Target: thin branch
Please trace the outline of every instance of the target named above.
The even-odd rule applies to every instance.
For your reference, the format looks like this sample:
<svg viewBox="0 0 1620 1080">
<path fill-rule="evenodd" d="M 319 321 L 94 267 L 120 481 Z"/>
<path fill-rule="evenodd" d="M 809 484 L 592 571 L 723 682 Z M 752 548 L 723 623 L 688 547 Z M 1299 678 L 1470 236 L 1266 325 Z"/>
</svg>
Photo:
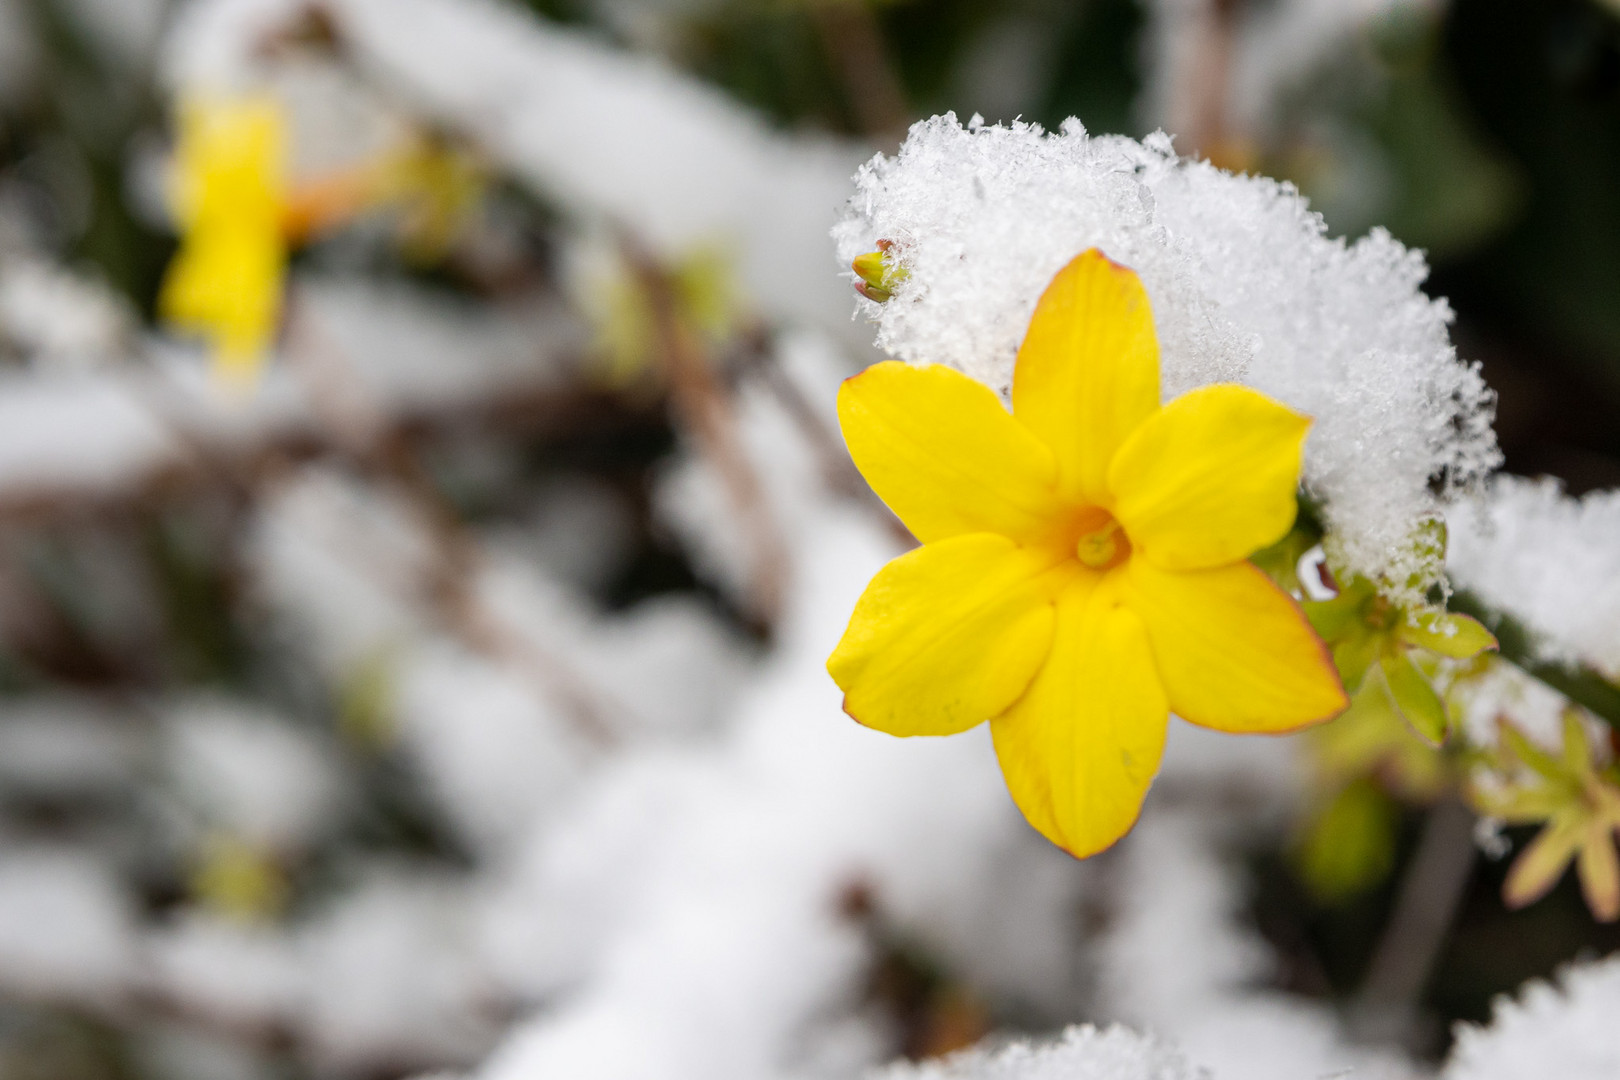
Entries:
<svg viewBox="0 0 1620 1080">
<path fill-rule="evenodd" d="M 686 319 L 679 312 L 673 283 L 658 262 L 631 239 L 624 239 L 621 248 L 651 307 L 658 345 L 654 352 L 663 368 L 678 419 L 722 481 L 747 540 L 751 558 L 745 602 L 750 614 L 766 627 L 774 626 L 781 614 L 789 570 L 788 551 L 758 477 L 743 446 L 729 394 L 716 376 L 711 360 Z"/>
<path fill-rule="evenodd" d="M 1376 949 L 1363 984 L 1351 1008 L 1349 1020 L 1354 1031 L 1372 1041 L 1407 1041 L 1412 1037 L 1420 1000 L 1464 895 L 1476 859 L 1473 812 L 1455 796 L 1447 796 L 1430 810 L 1417 848 L 1402 881 L 1393 914 Z"/>
<path fill-rule="evenodd" d="M 567 664 L 511 626 L 485 603 L 472 585 L 484 560 L 481 545 L 436 487 L 410 442 L 390 432 L 382 413 L 360 393 L 354 380 L 345 378 L 344 354 L 321 334 L 305 306 L 289 303 L 288 354 L 310 385 L 312 405 L 342 446 L 346 444 L 355 460 L 386 479 L 414 510 L 432 542 L 433 561 L 424 593 L 437 620 L 471 650 L 523 674 L 541 694 L 561 703 L 585 738 L 598 747 L 616 742 L 616 727 L 608 718 L 625 710 L 608 706 L 601 693 Z"/>
<path fill-rule="evenodd" d="M 1169 122 L 1186 141 L 1185 152 L 1210 158 L 1218 165 L 1226 165 L 1232 143 L 1230 106 L 1232 76 L 1238 24 L 1245 0 L 1203 0 L 1191 28 L 1191 41 L 1180 77 L 1175 83 L 1175 96 L 1169 103 Z"/>
<path fill-rule="evenodd" d="M 904 89 L 889 59 L 882 32 L 868 0 L 811 0 L 808 10 L 823 46 L 836 68 L 851 109 L 863 133 L 876 138 L 899 140 L 903 138 L 909 125 L 909 112 Z"/>
<path fill-rule="evenodd" d="M 1609 679 L 1589 666 L 1548 661 L 1539 656 L 1532 632 L 1515 618 L 1492 608 L 1474 593 L 1464 590 L 1453 594 L 1449 605 L 1452 609 L 1475 617 L 1495 634 L 1499 645 L 1499 655 L 1600 718 L 1620 731 L 1620 689 Z"/>
<path fill-rule="evenodd" d="M 876 518 L 898 543 L 907 548 L 916 546 L 917 540 L 872 491 L 854 465 L 839 435 L 828 425 L 806 397 L 801 387 L 783 368 L 771 335 L 761 326 L 753 326 L 744 335 L 746 350 L 744 373 L 758 373 L 762 381 L 791 419 L 816 457 L 824 486 L 834 495 L 852 500 Z"/>
</svg>

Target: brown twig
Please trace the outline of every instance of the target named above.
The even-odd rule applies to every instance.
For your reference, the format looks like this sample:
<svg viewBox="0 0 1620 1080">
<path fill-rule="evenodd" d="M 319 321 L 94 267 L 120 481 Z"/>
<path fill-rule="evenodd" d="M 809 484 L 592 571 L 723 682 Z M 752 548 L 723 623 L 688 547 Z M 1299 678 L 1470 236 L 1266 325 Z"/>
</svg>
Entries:
<svg viewBox="0 0 1620 1080">
<path fill-rule="evenodd" d="M 1401 884 L 1393 913 L 1378 944 L 1362 986 L 1352 1006 L 1349 1021 L 1357 1034 L 1371 1041 L 1408 1041 L 1412 1036 L 1420 998 L 1467 887 L 1476 856 L 1473 838 L 1474 815 L 1456 796 L 1441 799 L 1429 812 L 1419 843 Z"/>
<path fill-rule="evenodd" d="M 340 351 L 319 330 L 305 306 L 289 301 L 287 352 L 310 388 L 312 407 L 356 461 L 381 478 L 412 507 L 430 539 L 434 558 L 422 591 L 438 621 L 472 651 L 521 672 L 539 693 L 561 704 L 590 743 L 603 747 L 616 742 L 616 726 L 608 718 L 624 710 L 609 707 L 602 694 L 559 658 L 510 625 L 486 604 L 472 585 L 484 560 L 480 544 L 445 499 L 422 464 L 413 445 L 390 429 L 380 411 L 360 393 Z"/>
<path fill-rule="evenodd" d="M 862 133 L 877 138 L 898 140 L 904 137 L 909 123 L 909 111 L 904 90 L 889 59 L 882 32 L 868 0 L 812 0 L 808 9 L 823 46 L 836 68 L 851 109 Z"/>
<path fill-rule="evenodd" d="M 1204 0 L 1193 30 L 1193 39 L 1184 70 L 1176 83 L 1177 93 L 1169 105 L 1169 122 L 1185 139 L 1184 153 L 1206 157 L 1222 167 L 1238 167 L 1242 164 L 1232 128 L 1230 111 L 1232 75 L 1238 24 L 1245 0 Z"/>
<path fill-rule="evenodd" d="M 762 326 L 754 326 L 743 334 L 747 351 L 746 372 L 757 372 L 765 385 L 792 420 L 816 457 L 824 486 L 834 494 L 854 501 L 878 519 L 885 529 L 905 548 L 916 547 L 917 540 L 872 491 L 853 463 L 842 441 L 806 398 L 802 388 L 781 366 L 770 334 Z"/>
<path fill-rule="evenodd" d="M 657 342 L 654 352 L 663 369 L 680 425 L 693 439 L 700 454 L 712 465 L 725 487 L 752 555 L 745 601 L 749 614 L 766 627 L 774 626 L 781 613 L 789 571 L 788 550 L 772 514 L 761 483 L 743 446 L 731 401 L 694 329 L 679 311 L 674 287 L 667 273 L 650 254 L 628 237 L 621 244 L 627 262 L 636 275 L 652 312 Z"/>
</svg>

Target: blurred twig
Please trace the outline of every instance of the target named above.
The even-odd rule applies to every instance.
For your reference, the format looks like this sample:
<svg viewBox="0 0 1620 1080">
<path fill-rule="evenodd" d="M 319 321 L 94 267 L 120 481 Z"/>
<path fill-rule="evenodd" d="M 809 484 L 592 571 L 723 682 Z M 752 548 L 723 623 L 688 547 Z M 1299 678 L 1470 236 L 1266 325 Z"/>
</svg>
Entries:
<svg viewBox="0 0 1620 1080">
<path fill-rule="evenodd" d="M 877 138 L 898 140 L 904 137 L 909 124 L 909 113 L 904 89 L 889 59 L 882 32 L 868 0 L 811 0 L 807 7 L 823 46 L 836 68 L 852 111 L 864 134 Z"/>
<path fill-rule="evenodd" d="M 1184 153 L 1206 157 L 1221 167 L 1242 167 L 1242 155 L 1231 127 L 1230 100 L 1237 27 L 1246 0 L 1202 0 L 1191 34 L 1191 40 L 1181 77 L 1175 81 L 1176 93 L 1169 105 L 1169 123 L 1185 140 Z"/>
<path fill-rule="evenodd" d="M 1351 1010 L 1350 1022 L 1359 1035 L 1372 1041 L 1405 1040 L 1411 1038 L 1421 996 L 1463 898 L 1476 856 L 1473 837 L 1474 815 L 1455 795 L 1440 800 L 1429 813 L 1417 848 L 1402 881 L 1394 909 Z"/>
<path fill-rule="evenodd" d="M 789 570 L 788 550 L 771 511 L 762 485 L 743 445 L 729 394 L 716 375 L 711 360 L 694 331 L 681 316 L 671 280 L 662 265 L 628 237 L 621 242 L 625 258 L 640 283 L 652 311 L 657 341 L 655 356 L 662 365 L 681 426 L 692 436 L 699 452 L 712 465 L 724 485 L 747 540 L 751 561 L 745 602 L 750 615 L 766 627 L 774 626 L 781 613 Z"/>
<path fill-rule="evenodd" d="M 617 741 L 610 708 L 600 693 L 560 659 L 502 619 L 479 595 L 475 585 L 484 558 L 480 545 L 433 483 L 412 444 L 390 429 L 381 412 L 360 393 L 354 379 L 344 377 L 347 369 L 342 353 L 319 329 L 305 307 L 289 300 L 287 354 L 304 375 L 315 411 L 357 461 L 387 480 L 390 487 L 412 507 L 431 541 L 433 561 L 423 593 L 439 622 L 472 651 L 521 672 L 540 693 L 562 705 L 591 744 L 605 746 Z"/>
<path fill-rule="evenodd" d="M 783 369 L 770 335 L 763 326 L 755 325 L 744 332 L 746 370 L 758 372 L 764 384 L 789 416 L 816 457 L 824 486 L 835 495 L 853 500 L 879 518 L 885 529 L 905 548 L 914 547 L 918 541 L 871 490 L 855 466 L 837 433 L 824 421 L 793 377 Z"/>
</svg>

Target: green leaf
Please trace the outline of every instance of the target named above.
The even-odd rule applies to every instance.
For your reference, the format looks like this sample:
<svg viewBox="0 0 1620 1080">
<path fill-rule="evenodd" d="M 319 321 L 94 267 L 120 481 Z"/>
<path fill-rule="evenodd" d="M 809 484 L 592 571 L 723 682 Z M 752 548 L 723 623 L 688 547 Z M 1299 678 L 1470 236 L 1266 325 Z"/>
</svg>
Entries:
<svg viewBox="0 0 1620 1080">
<path fill-rule="evenodd" d="M 1396 629 L 1397 638 L 1405 643 L 1454 659 L 1468 659 L 1486 650 L 1498 649 L 1497 639 L 1483 624 L 1468 615 L 1442 612 L 1423 612 L 1399 622 Z"/>
<path fill-rule="evenodd" d="M 1415 667 L 1403 648 L 1395 647 L 1384 652 L 1379 661 L 1393 703 L 1412 728 L 1431 745 L 1438 745 L 1444 741 L 1448 726 L 1448 718 L 1445 705 L 1422 672 Z"/>
</svg>

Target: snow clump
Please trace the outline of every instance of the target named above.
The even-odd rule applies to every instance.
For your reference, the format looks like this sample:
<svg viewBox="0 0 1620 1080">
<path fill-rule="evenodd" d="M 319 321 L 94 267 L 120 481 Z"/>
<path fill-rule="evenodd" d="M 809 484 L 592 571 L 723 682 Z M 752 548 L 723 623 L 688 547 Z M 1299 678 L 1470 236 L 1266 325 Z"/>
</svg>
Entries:
<svg viewBox="0 0 1620 1080">
<path fill-rule="evenodd" d="M 1552 1076 L 1564 1080 L 1605 1080 L 1620 1074 L 1620 1041 L 1613 1037 L 1614 1018 L 1620 1007 L 1620 956 L 1563 969 L 1556 986 L 1539 980 L 1526 984 L 1516 999 L 1497 998 L 1489 1027 L 1457 1026 L 1455 1047 L 1440 1080 L 1526 1080 Z"/>
<path fill-rule="evenodd" d="M 950 113 L 917 123 L 895 157 L 876 156 L 856 174 L 856 191 L 833 233 L 844 261 L 892 240 L 907 274 L 886 304 L 857 301 L 877 326 L 877 345 L 901 360 L 948 364 L 1004 392 L 1036 301 L 1051 278 L 1073 257 L 1093 246 L 1140 274 L 1151 300 L 1162 354 L 1162 384 L 1166 398 L 1218 380 L 1244 382 L 1314 417 L 1303 473 L 1308 491 L 1320 499 L 1343 567 L 1382 583 L 1386 592 L 1412 601 L 1439 569 L 1413 538 L 1416 530 L 1500 461 L 1491 424 L 1494 399 L 1474 366 L 1460 362 L 1449 339 L 1450 308 L 1420 291 L 1427 264 L 1380 229 L 1353 243 L 1327 237 L 1325 224 L 1291 185 L 1260 177 L 1238 176 L 1176 155 L 1168 137 L 1092 136 L 1073 118 L 1052 134 L 1033 124 L 985 125 L 976 117 L 965 127 Z"/>
<path fill-rule="evenodd" d="M 1152 1039 L 1116 1024 L 1102 1031 L 1090 1025 L 1070 1027 L 1058 1039 L 1044 1045 L 1017 1042 L 996 1050 L 973 1049 L 936 1061 L 914 1066 L 894 1066 L 873 1075 L 872 1080 L 1194 1080 L 1207 1074 L 1194 1070 L 1181 1055 Z"/>
<path fill-rule="evenodd" d="M 1586 662 L 1612 679 L 1620 679 L 1620 491 L 1597 492 L 1578 499 L 1566 496 L 1555 479 L 1530 480 L 1503 475 L 1493 479 L 1488 489 L 1459 506 L 1452 515 L 1447 570 L 1458 585 L 1476 592 L 1483 600 L 1523 622 L 1535 635 L 1536 645 L 1546 660 Z"/>
</svg>

